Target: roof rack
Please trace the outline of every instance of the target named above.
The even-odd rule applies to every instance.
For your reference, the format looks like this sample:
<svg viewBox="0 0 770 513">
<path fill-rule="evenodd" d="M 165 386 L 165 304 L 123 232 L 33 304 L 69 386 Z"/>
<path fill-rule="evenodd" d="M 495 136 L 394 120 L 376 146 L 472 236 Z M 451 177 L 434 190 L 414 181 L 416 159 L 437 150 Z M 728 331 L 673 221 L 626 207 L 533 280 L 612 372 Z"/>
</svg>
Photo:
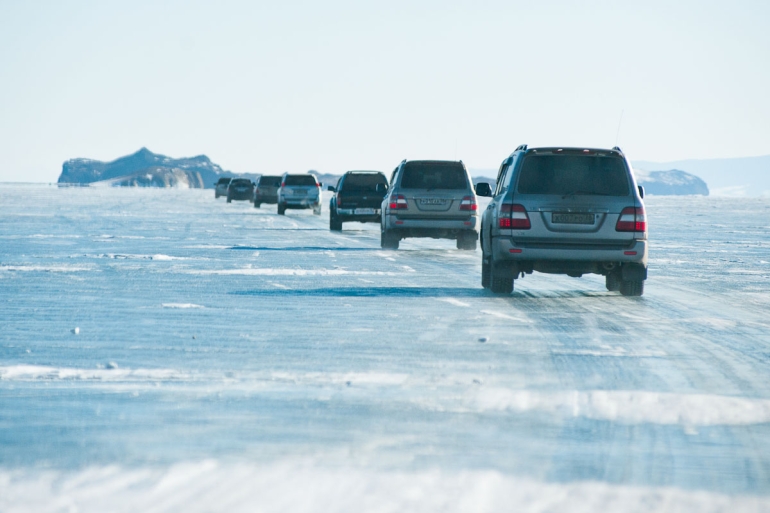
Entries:
<svg viewBox="0 0 770 513">
<path fill-rule="evenodd" d="M 527 149 L 527 144 L 522 144 L 517 147 L 515 151 L 526 151 Z"/>
</svg>

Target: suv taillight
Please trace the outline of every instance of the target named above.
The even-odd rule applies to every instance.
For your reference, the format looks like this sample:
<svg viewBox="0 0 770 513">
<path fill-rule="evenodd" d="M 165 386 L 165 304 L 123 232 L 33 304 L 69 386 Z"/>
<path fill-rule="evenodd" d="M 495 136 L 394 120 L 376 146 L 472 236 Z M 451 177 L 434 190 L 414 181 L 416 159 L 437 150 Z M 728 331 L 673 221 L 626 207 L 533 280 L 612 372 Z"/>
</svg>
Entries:
<svg viewBox="0 0 770 513">
<path fill-rule="evenodd" d="M 625 207 L 622 211 L 616 225 L 616 231 L 623 232 L 644 232 L 647 230 L 646 215 L 643 207 Z"/>
<path fill-rule="evenodd" d="M 285 182 L 281 182 L 280 187 L 285 187 L 286 185 L 286 183 Z"/>
<path fill-rule="evenodd" d="M 500 210 L 499 225 L 500 228 L 509 229 L 516 229 L 525 230 L 531 228 L 531 224 L 526 210 L 524 206 L 520 204 L 513 204 L 503 203 Z"/>
<path fill-rule="evenodd" d="M 336 198 L 336 203 L 337 207 L 341 207 L 342 205 L 342 198 L 340 193 L 338 192 L 337 191 Z"/>
<path fill-rule="evenodd" d="M 472 196 L 465 196 L 461 201 L 460 205 L 459 210 L 464 211 L 477 211 L 477 204 L 475 198 Z"/>
<path fill-rule="evenodd" d="M 393 195 L 390 200 L 389 205 L 390 210 L 397 210 L 408 209 L 408 205 L 406 199 L 404 195 L 399 194 L 397 195 Z"/>
</svg>

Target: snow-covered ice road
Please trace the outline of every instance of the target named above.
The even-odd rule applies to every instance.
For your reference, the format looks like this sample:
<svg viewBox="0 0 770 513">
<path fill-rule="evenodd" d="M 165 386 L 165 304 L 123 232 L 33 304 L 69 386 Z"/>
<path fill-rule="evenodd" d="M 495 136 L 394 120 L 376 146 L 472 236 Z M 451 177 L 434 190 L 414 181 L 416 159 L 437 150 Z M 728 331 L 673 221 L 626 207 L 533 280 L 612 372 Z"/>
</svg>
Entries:
<svg viewBox="0 0 770 513">
<path fill-rule="evenodd" d="M 319 218 L 304 210 L 277 217 L 274 207 L 215 200 L 211 190 L 105 189 L 0 184 L 0 511 L 241 511 L 344 512 L 459 511 L 770 511 L 770 199 L 647 198 L 651 245 L 649 278 L 643 298 L 625 298 L 605 290 L 602 277 L 526 276 L 510 297 L 497 297 L 479 287 L 480 253 L 456 251 L 453 242 L 411 238 L 397 251 L 381 251 L 377 225 L 346 224 L 342 234 L 328 231 L 328 211 Z"/>
</svg>

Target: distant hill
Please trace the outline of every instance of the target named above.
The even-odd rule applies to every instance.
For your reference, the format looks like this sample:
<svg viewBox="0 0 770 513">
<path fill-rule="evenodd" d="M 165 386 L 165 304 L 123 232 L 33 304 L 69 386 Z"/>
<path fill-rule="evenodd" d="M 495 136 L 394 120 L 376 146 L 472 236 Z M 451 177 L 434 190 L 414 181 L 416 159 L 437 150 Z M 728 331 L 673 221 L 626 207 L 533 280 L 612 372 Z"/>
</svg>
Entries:
<svg viewBox="0 0 770 513">
<path fill-rule="evenodd" d="M 709 189 L 706 183 L 701 179 L 695 175 L 679 170 L 651 171 L 636 170 L 635 168 L 634 173 L 638 184 L 644 187 L 647 194 L 656 195 L 698 195 L 709 196 Z"/>
<path fill-rule="evenodd" d="M 59 184 L 90 184 L 101 181 L 106 185 L 122 186 L 121 185 L 167 187 L 213 188 L 214 184 L 220 177 L 241 176 L 224 170 L 204 155 L 186 158 L 176 159 L 151 152 L 145 147 L 133 154 L 108 162 L 82 158 L 71 159 L 64 163 L 58 180 Z"/>
<path fill-rule="evenodd" d="M 91 183 L 91 187 L 106 186 L 120 187 L 118 186 L 141 187 L 178 188 L 205 188 L 205 184 L 200 172 L 176 168 L 159 167 L 158 166 L 145 169 L 136 173 Z"/>
<path fill-rule="evenodd" d="M 707 182 L 712 195 L 725 196 L 770 196 L 770 155 L 766 156 L 701 160 L 687 160 L 668 162 L 633 161 L 634 170 L 656 171 L 671 170 L 682 170 L 697 176 Z"/>
</svg>

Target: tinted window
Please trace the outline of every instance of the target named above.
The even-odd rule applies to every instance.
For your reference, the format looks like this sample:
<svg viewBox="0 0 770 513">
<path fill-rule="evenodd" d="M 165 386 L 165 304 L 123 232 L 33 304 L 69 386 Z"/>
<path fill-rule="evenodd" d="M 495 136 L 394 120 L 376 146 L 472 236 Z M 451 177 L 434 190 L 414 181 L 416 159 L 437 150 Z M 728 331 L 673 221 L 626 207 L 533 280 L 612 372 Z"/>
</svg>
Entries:
<svg viewBox="0 0 770 513">
<path fill-rule="evenodd" d="M 221 178 L 218 180 L 218 184 L 228 184 L 231 180 L 231 178 Z"/>
<path fill-rule="evenodd" d="M 281 181 L 281 177 L 277 176 L 263 176 L 259 179 L 258 183 L 263 186 L 276 186 L 276 187 L 280 186 Z"/>
<path fill-rule="evenodd" d="M 236 179 L 232 180 L 231 185 L 251 185 L 252 182 L 248 179 Z"/>
<path fill-rule="evenodd" d="M 313 175 L 287 175 L 285 182 L 286 186 L 315 186 L 317 182 Z"/>
<path fill-rule="evenodd" d="M 454 162 L 407 162 L 404 166 L 400 183 L 402 188 L 411 189 L 464 189 L 468 188 L 468 183 L 466 173 L 462 164 Z"/>
<path fill-rule="evenodd" d="M 591 194 L 611 196 L 626 196 L 630 193 L 626 167 L 623 159 L 610 156 L 582 155 L 530 155 L 526 156 L 520 172 L 517 192 L 524 194 L 552 194 L 556 195 L 579 194 Z"/>
<path fill-rule="evenodd" d="M 387 181 L 384 175 L 377 173 L 347 174 L 344 179 L 342 188 L 347 191 L 362 191 L 375 192 L 377 184 L 387 184 Z"/>
</svg>

